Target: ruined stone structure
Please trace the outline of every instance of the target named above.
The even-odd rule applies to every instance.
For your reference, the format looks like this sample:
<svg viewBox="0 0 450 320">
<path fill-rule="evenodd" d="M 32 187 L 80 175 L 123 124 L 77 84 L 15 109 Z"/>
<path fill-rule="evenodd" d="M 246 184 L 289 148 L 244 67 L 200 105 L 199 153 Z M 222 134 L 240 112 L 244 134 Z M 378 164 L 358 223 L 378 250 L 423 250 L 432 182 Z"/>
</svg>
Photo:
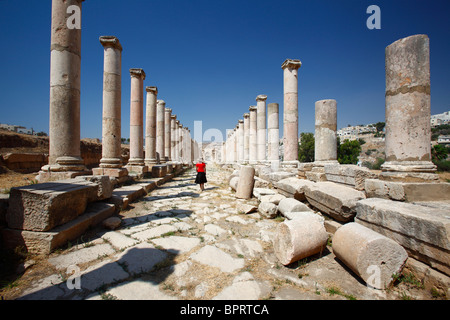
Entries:
<svg viewBox="0 0 450 320">
<path fill-rule="evenodd" d="M 130 93 L 131 97 L 130 106 L 130 158 L 126 167 L 128 171 L 136 172 L 139 174 L 143 174 L 147 172 L 148 168 L 144 162 L 143 137 L 143 89 L 144 87 L 143 82 L 145 79 L 145 72 L 141 69 L 130 69 L 131 81 L 131 89 Z"/>
<path fill-rule="evenodd" d="M 157 87 L 146 87 L 147 97 L 146 111 L 146 115 L 145 146 L 145 163 L 150 169 L 153 165 L 157 164 L 156 149 L 156 112 L 157 94 L 158 92 Z"/>
<path fill-rule="evenodd" d="M 283 136 L 284 146 L 284 156 L 283 163 L 288 166 L 297 166 L 298 158 L 298 102 L 298 70 L 301 66 L 300 60 L 287 59 L 283 62 L 282 67 L 284 74 L 284 105 L 283 126 L 284 132 Z"/>
<path fill-rule="evenodd" d="M 428 174 L 435 172 L 436 168 L 431 161 L 431 151 L 430 138 L 431 134 L 430 119 L 430 59 L 429 38 L 425 35 L 414 35 L 397 41 L 386 48 L 386 160 L 382 167 L 384 177 L 388 178 L 409 176 L 424 180 L 433 180 L 436 176 Z"/>
<path fill-rule="evenodd" d="M 257 103 L 257 147 L 257 160 L 260 162 L 264 162 L 266 159 L 266 144 L 267 140 L 266 135 L 267 135 L 266 126 L 266 103 L 267 95 L 258 95 L 256 99 Z"/>
</svg>

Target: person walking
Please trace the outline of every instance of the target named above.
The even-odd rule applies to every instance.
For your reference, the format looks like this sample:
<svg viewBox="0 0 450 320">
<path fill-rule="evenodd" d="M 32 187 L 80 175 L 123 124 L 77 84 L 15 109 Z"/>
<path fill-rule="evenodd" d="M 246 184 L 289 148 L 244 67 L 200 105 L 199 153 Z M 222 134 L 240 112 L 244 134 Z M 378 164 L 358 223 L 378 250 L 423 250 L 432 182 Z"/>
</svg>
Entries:
<svg viewBox="0 0 450 320">
<path fill-rule="evenodd" d="M 206 165 L 203 160 L 202 158 L 200 159 L 199 159 L 196 165 L 197 176 L 196 177 L 195 182 L 196 184 L 200 184 L 200 187 L 201 191 L 204 191 L 204 184 L 207 183 L 206 174 Z"/>
</svg>

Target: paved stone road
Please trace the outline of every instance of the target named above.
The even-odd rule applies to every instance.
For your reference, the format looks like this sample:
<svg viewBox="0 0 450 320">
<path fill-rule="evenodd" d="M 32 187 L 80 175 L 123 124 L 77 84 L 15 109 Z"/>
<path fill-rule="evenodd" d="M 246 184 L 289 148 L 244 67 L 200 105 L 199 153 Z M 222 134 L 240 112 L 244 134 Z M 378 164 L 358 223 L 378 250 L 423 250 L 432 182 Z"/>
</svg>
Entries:
<svg viewBox="0 0 450 320">
<path fill-rule="evenodd" d="M 139 300 L 152 299 L 245 299 L 249 300 L 264 299 L 396 299 L 395 293 L 369 289 L 335 259 L 330 247 L 321 254 L 286 267 L 278 263 L 272 248 L 272 237 L 279 219 L 264 219 L 257 213 L 243 214 L 240 207 L 243 203 L 258 206 L 257 198 L 247 201 L 237 200 L 226 182 L 230 173 L 218 167 L 213 166 L 207 169 L 208 183 L 204 192 L 200 192 L 198 186 L 194 184 L 195 171 L 191 169 L 151 192 L 145 197 L 131 204 L 130 208 L 121 212 L 123 218 L 121 227 L 111 232 L 101 228 L 93 230 L 86 236 L 90 241 L 75 245 L 68 249 L 53 253 L 47 261 L 39 261 L 46 267 L 39 269 L 36 265 L 26 275 L 33 278 L 16 299 L 134 299 Z"/>
</svg>

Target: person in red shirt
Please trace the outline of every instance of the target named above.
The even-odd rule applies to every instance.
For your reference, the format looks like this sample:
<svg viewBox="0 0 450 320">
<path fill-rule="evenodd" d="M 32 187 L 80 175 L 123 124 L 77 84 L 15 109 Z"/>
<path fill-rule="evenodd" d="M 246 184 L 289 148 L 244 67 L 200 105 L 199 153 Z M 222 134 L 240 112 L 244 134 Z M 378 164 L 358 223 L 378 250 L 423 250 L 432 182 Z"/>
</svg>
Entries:
<svg viewBox="0 0 450 320">
<path fill-rule="evenodd" d="M 203 160 L 204 159 L 199 159 L 199 160 L 196 165 L 197 176 L 196 177 L 195 182 L 196 184 L 200 184 L 200 187 L 201 191 L 204 191 L 204 184 L 207 183 L 206 174 L 206 165 Z"/>
</svg>

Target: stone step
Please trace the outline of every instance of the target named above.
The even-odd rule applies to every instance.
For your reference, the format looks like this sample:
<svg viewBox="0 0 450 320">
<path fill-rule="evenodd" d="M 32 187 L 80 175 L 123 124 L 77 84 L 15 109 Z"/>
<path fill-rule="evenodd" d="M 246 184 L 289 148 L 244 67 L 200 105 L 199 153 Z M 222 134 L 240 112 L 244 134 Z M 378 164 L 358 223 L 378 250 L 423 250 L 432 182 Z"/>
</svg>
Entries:
<svg viewBox="0 0 450 320">
<path fill-rule="evenodd" d="M 450 216 L 448 204 L 444 204 L 440 206 L 436 203 L 435 207 L 421 205 L 401 202 L 377 198 L 371 198 L 363 200 L 357 202 L 356 209 L 357 213 L 355 221 L 369 228 L 394 240 L 404 247 L 407 251 L 409 255 L 449 275 L 450 275 Z"/>
</svg>

